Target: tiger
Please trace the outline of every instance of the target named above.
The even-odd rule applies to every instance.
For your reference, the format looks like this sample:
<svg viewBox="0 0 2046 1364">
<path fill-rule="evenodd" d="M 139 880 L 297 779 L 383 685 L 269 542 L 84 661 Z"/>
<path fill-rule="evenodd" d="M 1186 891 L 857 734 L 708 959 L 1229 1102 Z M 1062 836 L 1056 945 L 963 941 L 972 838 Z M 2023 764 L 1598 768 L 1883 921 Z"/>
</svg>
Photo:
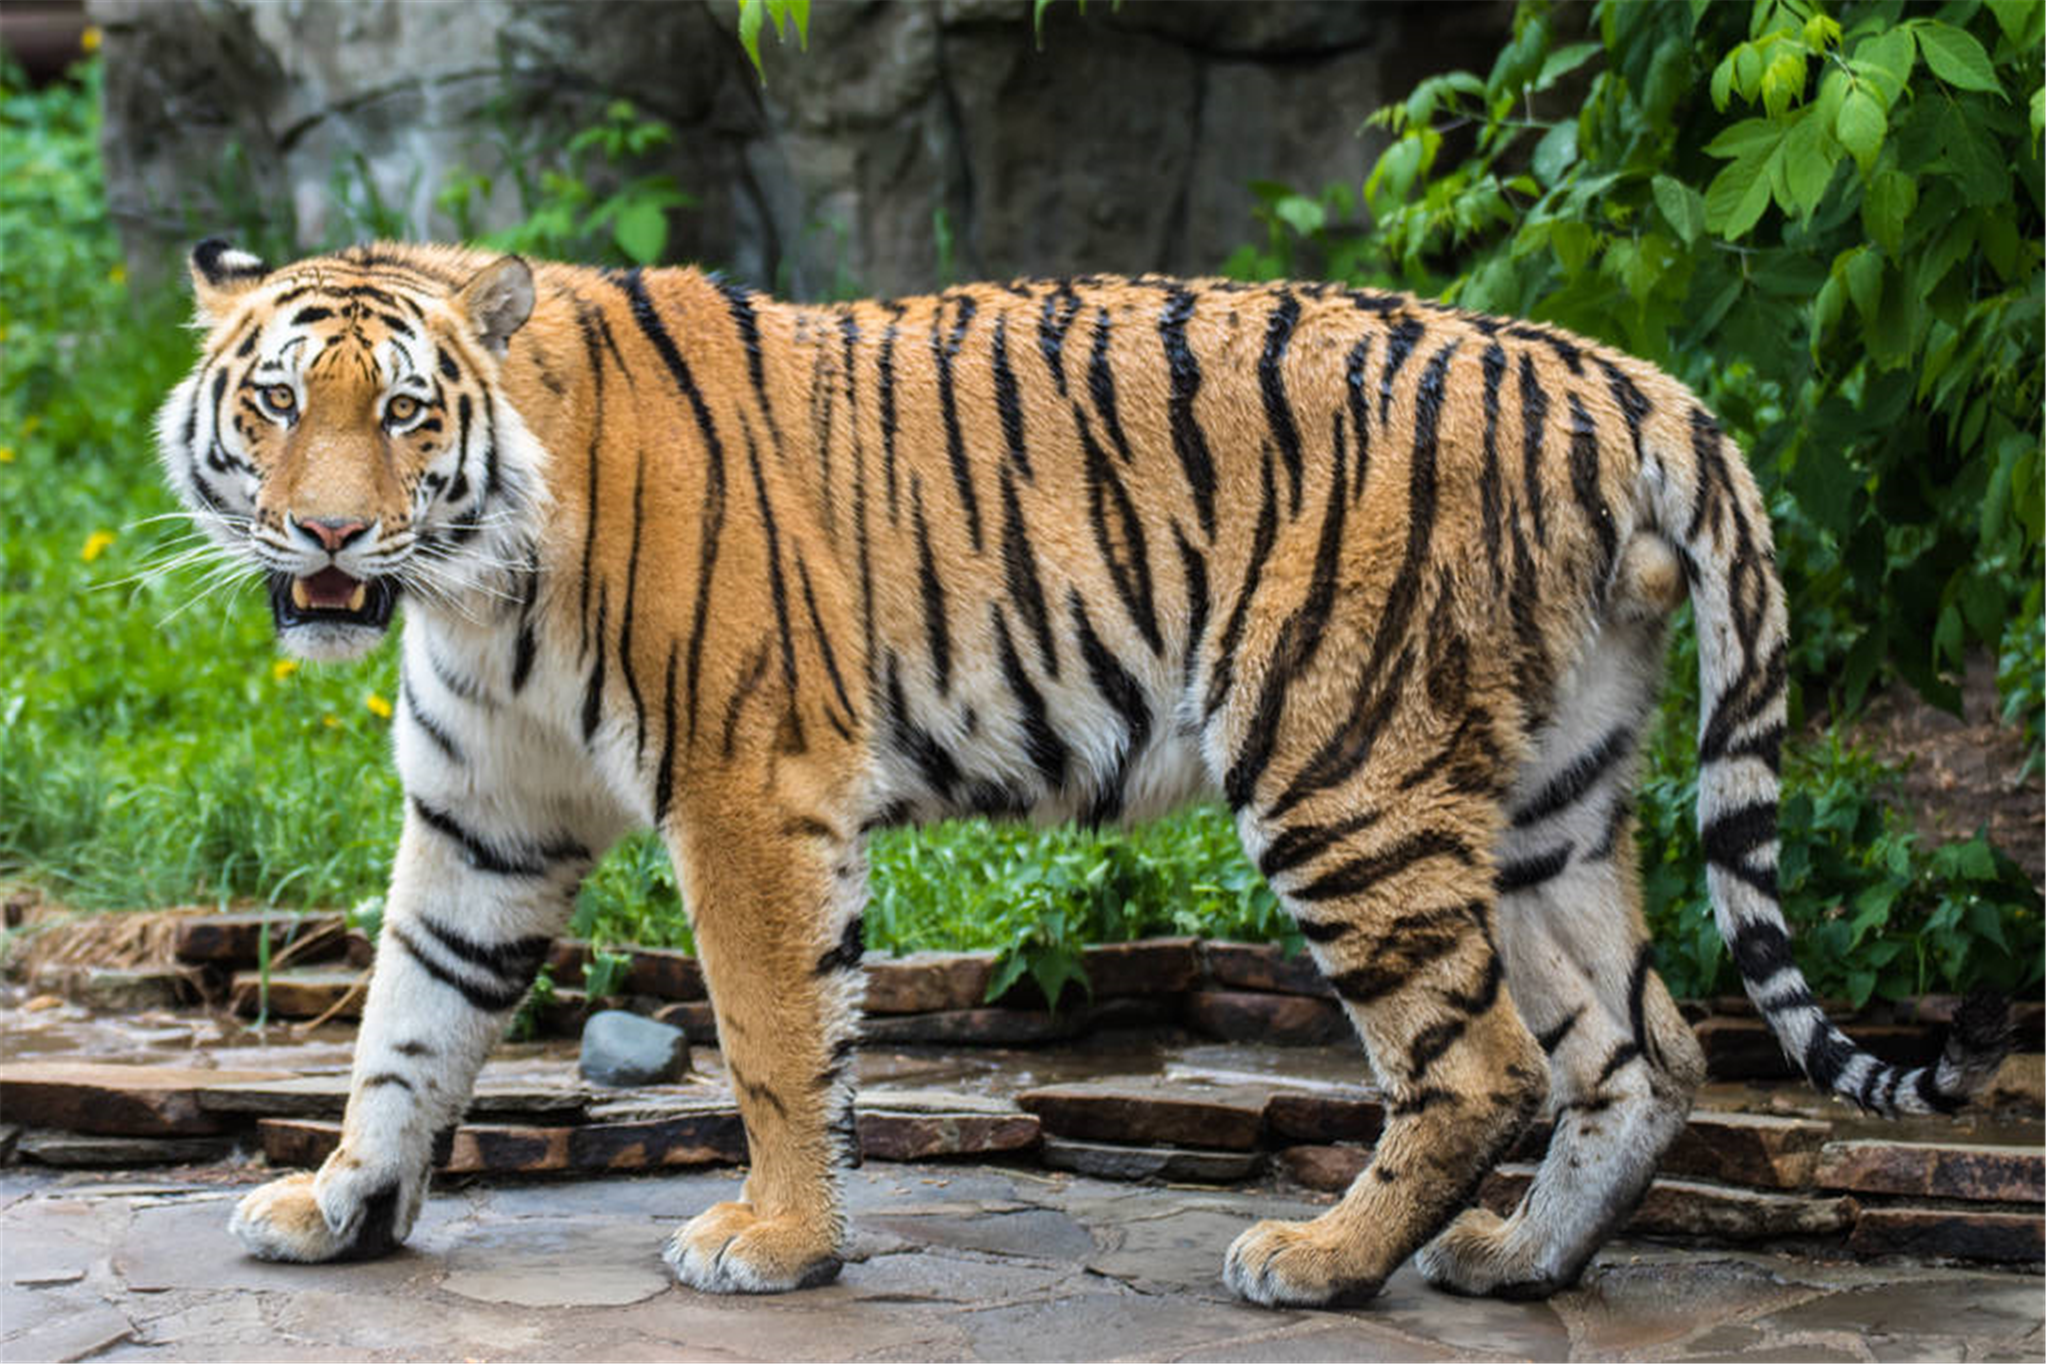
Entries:
<svg viewBox="0 0 2046 1364">
<path fill-rule="evenodd" d="M 188 258 L 203 353 L 160 410 L 159 453 L 172 488 L 222 551 L 263 574 L 280 647 L 314 661 L 363 655 L 405 607 L 394 753 L 406 804 L 337 1147 L 317 1171 L 284 1175 L 241 1198 L 229 1229 L 252 1256 L 304 1263 L 381 1256 L 404 1240 L 423 1207 L 436 1135 L 460 1119 L 480 1066 L 529 988 L 594 861 L 628 831 L 654 828 L 674 860 L 750 1157 L 738 1194 L 687 1219 L 664 1245 L 675 1278 L 706 1293 L 780 1292 L 830 1281 L 846 1259 L 869 835 L 953 815 L 1116 824 L 1218 796 L 1354 1026 L 1387 1109 L 1368 1167 L 1314 1219 L 1249 1225 L 1222 1257 L 1227 1287 L 1261 1305 L 1362 1303 L 1411 1257 L 1429 1284 L 1458 1294 L 1540 1297 L 1570 1285 L 1643 1196 L 1704 1075 L 1701 1049 L 1656 971 L 1637 878 L 1633 785 L 1673 612 L 1688 599 L 1699 636 L 1698 817 L 1713 912 L 1755 1007 L 1816 1086 L 1881 1114 L 1951 1112 L 1993 1071 L 2006 1045 L 2001 1001 L 1970 999 L 1935 1064 L 1908 1070 L 1873 1058 L 1830 1024 L 1794 960 L 1777 893 L 1779 754 L 1786 726 L 1787 620 L 1764 501 L 1737 445 L 1686 387 L 1649 364 L 1549 324 L 1492 317 L 1398 293 L 1322 283 L 1094 276 L 961 285 L 924 297 L 797 305 L 695 268 L 599 269 L 438 244 L 361 244 L 280 267 L 212 238 Z M 1537 1174 L 1508 1217 L 1471 1205 L 1481 1179 L 1540 1114 L 1554 1129 Z"/>
</svg>

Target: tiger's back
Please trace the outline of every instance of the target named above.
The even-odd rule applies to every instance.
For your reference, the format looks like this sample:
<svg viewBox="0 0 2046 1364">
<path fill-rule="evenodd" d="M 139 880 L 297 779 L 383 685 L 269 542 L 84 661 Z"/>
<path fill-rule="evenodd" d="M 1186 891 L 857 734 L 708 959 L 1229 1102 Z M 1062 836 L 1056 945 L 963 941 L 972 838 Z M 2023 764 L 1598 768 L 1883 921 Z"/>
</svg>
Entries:
<svg viewBox="0 0 2046 1364">
<path fill-rule="evenodd" d="M 1116 821 L 1217 792 L 1356 1023 L 1390 1108 L 1371 1168 L 1315 1222 L 1257 1225 L 1228 1250 L 1225 1277 L 1255 1301 L 1318 1304 L 1367 1296 L 1416 1249 L 1431 1281 L 1460 1292 L 1539 1294 L 1569 1283 L 1645 1188 L 1703 1073 L 1697 1046 L 1653 970 L 1631 859 L 1631 767 L 1660 676 L 1664 618 L 1688 591 L 1701 628 L 1700 814 L 1716 911 L 1752 995 L 1816 1082 L 1884 1111 L 1951 1108 L 1995 1064 L 1997 1016 L 1968 1011 L 1940 1065 L 1907 1072 L 1875 1062 L 1828 1025 L 1791 961 L 1774 888 L 1776 764 L 1784 713 L 1784 617 L 1761 500 L 1737 452 L 1684 388 L 1650 367 L 1555 330 L 1329 286 L 1102 278 L 965 286 L 923 299 L 790 306 L 688 270 L 603 272 L 432 248 L 364 247 L 276 272 L 209 243 L 193 261 L 215 345 L 165 410 L 165 461 L 205 525 L 270 568 L 281 639 L 331 653 L 372 640 L 398 593 L 409 602 L 399 762 L 410 802 L 340 1150 L 316 1177 L 279 1181 L 244 1200 L 234 1228 L 257 1254 L 309 1260 L 388 1248 L 417 1215 L 433 1129 L 456 1112 L 503 1013 L 517 1002 L 594 856 L 631 826 L 658 827 L 676 858 L 754 1159 L 744 1193 L 682 1227 L 668 1253 L 683 1282 L 720 1292 L 793 1288 L 837 1273 L 845 1220 L 833 1166 L 857 1155 L 851 1101 L 868 831 L 958 813 Z M 1514 1217 L 1457 1209 L 1545 1102 L 1556 1136 Z"/>
</svg>

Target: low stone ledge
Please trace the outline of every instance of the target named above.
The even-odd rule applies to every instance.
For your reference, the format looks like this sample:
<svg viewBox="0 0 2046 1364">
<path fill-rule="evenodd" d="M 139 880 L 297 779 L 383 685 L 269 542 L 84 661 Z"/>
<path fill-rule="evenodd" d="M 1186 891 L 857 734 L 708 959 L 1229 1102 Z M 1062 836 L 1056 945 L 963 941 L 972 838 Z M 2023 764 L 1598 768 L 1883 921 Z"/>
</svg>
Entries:
<svg viewBox="0 0 2046 1364">
<path fill-rule="evenodd" d="M 1347 1190 L 1356 1177 L 1368 1166 L 1373 1154 L 1371 1149 L 1337 1145 L 1310 1145 L 1289 1146 L 1278 1152 L 1278 1160 L 1285 1173 L 1302 1185 L 1319 1191 L 1340 1193 Z"/>
<path fill-rule="evenodd" d="M 1969 1144 L 1917 1143 L 1876 1140 L 1852 1140 L 1827 1144 L 1818 1159 L 1815 1180 L 1820 1187 L 1859 1193 L 1945 1198 L 1975 1202 L 2009 1202 L 2039 1204 L 2046 1196 L 2046 1153 L 2034 1148 Z"/>
<path fill-rule="evenodd" d="M 634 1122 L 603 1123 L 572 1127 L 501 1124 L 463 1124 L 437 1148 L 435 1169 L 444 1174 L 512 1174 L 627 1171 L 682 1166 L 742 1163 L 747 1155 L 743 1126 L 735 1109 L 721 1109 Z M 322 1120 L 265 1118 L 256 1127 L 267 1159 L 278 1166 L 315 1167 L 340 1144 L 340 1123 Z"/>
<path fill-rule="evenodd" d="M 1153 1179 L 1180 1182 L 1223 1184 L 1234 1183 L 1254 1176 L 1262 1166 L 1262 1154 L 1252 1151 L 1225 1151 L 1101 1143 L 1046 1136 L 1041 1149 L 1041 1160 L 1049 1167 L 1110 1180 L 1135 1181 Z"/>
<path fill-rule="evenodd" d="M 0 1064 L 0 1110 L 11 1124 L 99 1135 L 146 1136 L 209 1135 L 229 1130 L 236 1120 L 204 1109 L 199 1091 L 222 1083 L 282 1081 L 291 1078 L 285 1071 L 204 1070 L 165 1066 L 59 1062 L 17 1062 Z"/>
<path fill-rule="evenodd" d="M 1781 1044 L 1763 1020 L 1753 1017 L 1710 1016 L 1692 1029 L 1704 1052 L 1709 1077 L 1714 1080 L 1755 1080 L 1797 1078 L 1802 1072 L 1784 1055 Z M 1942 1026 L 1880 1024 L 1847 1019 L 1840 1023 L 1858 1045 L 1887 1063 L 1908 1067 L 1930 1064 L 1938 1059 L 1943 1046 L 1944 1030 Z"/>
<path fill-rule="evenodd" d="M 630 954 L 630 962 L 622 987 L 624 993 L 672 1001 L 705 1001 L 708 997 L 700 964 L 694 956 L 677 950 L 663 949 L 635 949 Z"/>
<path fill-rule="evenodd" d="M 1259 1146 L 1267 1097 L 1263 1092 L 1218 1088 L 1205 1091 L 1145 1077 L 1125 1078 L 1029 1090 L 1015 1096 L 1019 1107 L 1038 1116 L 1048 1134 L 1083 1141 L 1249 1151 Z"/>
<path fill-rule="evenodd" d="M 1809 1186 L 1818 1163 L 1820 1150 L 1832 1135 L 1829 1122 L 1732 1112 L 1702 1110 L 1692 1113 L 1689 1123 L 1662 1157 L 1659 1168 L 1665 1174 L 1694 1177 L 1764 1188 L 1791 1190 Z"/>
<path fill-rule="evenodd" d="M 261 959 L 262 941 L 267 932 L 269 953 L 273 962 L 289 951 L 295 961 L 320 961 L 342 956 L 346 950 L 344 916 L 339 913 L 252 911 L 191 915 L 177 920 L 172 949 L 178 961 L 235 968 L 254 967 Z"/>
<path fill-rule="evenodd" d="M 864 965 L 866 986 L 865 1009 L 869 1015 L 927 1014 L 981 1009 L 993 976 L 995 954 L 991 952 L 923 952 L 892 958 L 869 956 Z"/>
<path fill-rule="evenodd" d="M 1657 1178 L 1624 1226 L 1630 1232 L 1742 1241 L 1835 1236 L 1853 1226 L 1857 1209 L 1853 1199 L 1765 1192 L 1682 1179 Z M 1487 1176 L 1478 1195 L 1483 1205 L 1504 1216 L 1518 1206 L 1533 1178 L 1536 1167 L 1524 1163 L 1500 1166 Z"/>
<path fill-rule="evenodd" d="M 1245 991 L 1199 990 L 1186 994 L 1184 1016 L 1188 1027 L 1196 1033 L 1223 1041 L 1264 1043 L 1285 1046 L 1324 1045 L 1350 1036 L 1349 1020 L 1333 1001 L 1305 995 Z"/>
<path fill-rule="evenodd" d="M 1182 994 L 1196 987 L 1202 973 L 1197 938 L 1155 938 L 1085 947 L 1082 959 L 1093 999 L 1102 1000 L 1119 997 Z"/>
<path fill-rule="evenodd" d="M 1282 1092 L 1270 1096 L 1264 1110 L 1266 1126 L 1276 1138 L 1314 1145 L 1338 1142 L 1375 1142 L 1384 1125 L 1385 1111 L 1383 1101 L 1375 1097 Z"/>
<path fill-rule="evenodd" d="M 359 1021 L 369 980 L 365 972 L 345 968 L 274 971 L 267 974 L 267 1005 L 269 1016 L 305 1020 L 327 1016 Z M 251 970 L 234 973 L 229 1005 L 234 1012 L 247 1016 L 257 1015 L 265 1003 L 264 973 Z"/>
<path fill-rule="evenodd" d="M 338 1117 L 344 1110 L 351 1079 L 345 1072 L 297 1076 L 281 1080 L 223 1083 L 198 1090 L 199 1107 L 210 1112 L 250 1117 Z M 558 1122 L 578 1122 L 592 1098 L 587 1089 L 495 1084 L 485 1076 L 472 1095 L 467 1113 L 472 1118 L 546 1117 Z"/>
<path fill-rule="evenodd" d="M 15 1142 L 12 1153 L 23 1159 L 60 1167 L 123 1168 L 172 1164 L 209 1164 L 227 1159 L 234 1151 L 233 1137 L 181 1136 L 146 1137 L 94 1135 L 56 1129 L 31 1129 L 21 1132 Z"/>
<path fill-rule="evenodd" d="M 1202 940 L 1199 953 L 1209 981 L 1226 989 L 1260 991 L 1334 998 L 1334 992 L 1310 955 L 1304 950 L 1289 956 L 1278 945 Z"/>
<path fill-rule="evenodd" d="M 1863 1208 L 1848 1241 L 1848 1249 L 1862 1255 L 1902 1254 L 2037 1265 L 2046 1260 L 2046 1221 L 2037 1212 L 2020 1212 L 1887 1206 Z"/>
<path fill-rule="evenodd" d="M 1018 1112 L 1004 1114 L 912 1112 L 861 1108 L 856 1113 L 857 1132 L 863 1158 L 908 1162 L 940 1157 L 989 1155 L 1032 1150 L 1041 1141 L 1041 1123 L 1034 1115 Z"/>
</svg>

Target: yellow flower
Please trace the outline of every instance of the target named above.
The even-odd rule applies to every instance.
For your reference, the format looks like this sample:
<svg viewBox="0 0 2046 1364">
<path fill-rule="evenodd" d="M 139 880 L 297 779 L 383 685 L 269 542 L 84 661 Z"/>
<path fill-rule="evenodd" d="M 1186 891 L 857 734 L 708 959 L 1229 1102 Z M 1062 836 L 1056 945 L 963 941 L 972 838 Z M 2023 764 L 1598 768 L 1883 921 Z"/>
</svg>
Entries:
<svg viewBox="0 0 2046 1364">
<path fill-rule="evenodd" d="M 322 724 L 328 728 L 336 728 L 340 727 L 340 722 L 335 715 L 330 713 L 322 716 Z"/>
<path fill-rule="evenodd" d="M 0 445 L 0 464 L 15 462 L 16 454 L 15 450 L 10 446 Z"/>
<path fill-rule="evenodd" d="M 273 678 L 278 681 L 282 681 L 294 674 L 300 667 L 299 661 L 291 658 L 279 658 L 273 664 Z"/>
<path fill-rule="evenodd" d="M 80 46 L 82 51 L 89 54 L 95 52 L 101 47 L 103 39 L 103 33 L 100 27 L 96 25 L 87 25 L 80 35 Z"/>
<path fill-rule="evenodd" d="M 110 283 L 118 286 L 126 283 L 127 275 L 124 264 L 116 263 L 109 271 L 107 277 Z"/>
<path fill-rule="evenodd" d="M 97 559 L 117 538 L 114 532 L 99 528 L 88 535 L 81 549 L 81 560 L 90 563 Z"/>
<path fill-rule="evenodd" d="M 364 702 L 365 707 L 381 719 L 387 719 L 391 718 L 393 711 L 391 703 L 373 691 L 365 695 Z"/>
</svg>

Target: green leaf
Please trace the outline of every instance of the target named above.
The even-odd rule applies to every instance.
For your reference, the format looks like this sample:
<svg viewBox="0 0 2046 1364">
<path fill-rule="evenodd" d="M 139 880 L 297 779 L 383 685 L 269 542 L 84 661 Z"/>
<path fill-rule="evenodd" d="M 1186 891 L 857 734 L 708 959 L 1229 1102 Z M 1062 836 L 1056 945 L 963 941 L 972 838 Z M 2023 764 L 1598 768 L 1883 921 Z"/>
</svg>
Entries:
<svg viewBox="0 0 2046 1364">
<path fill-rule="evenodd" d="M 2003 95 L 1988 55 L 1978 40 L 1964 30 L 1933 20 L 1924 20 L 1913 23 L 1918 47 L 1932 73 L 1947 83 L 1961 89 Z"/>
<path fill-rule="evenodd" d="M 2006 39 L 2015 46 L 2025 46 L 2027 28 L 2042 11 L 2038 0 L 1988 0 L 1987 6 L 1995 17 Z"/>
<path fill-rule="evenodd" d="M 1852 69 L 1874 88 L 1874 94 L 1885 110 L 1893 106 L 1908 82 L 1914 63 L 1914 40 L 1910 28 L 1898 26 L 1862 42 L 1850 62 Z"/>
<path fill-rule="evenodd" d="M 1666 220 L 1686 246 L 1691 246 L 1706 229 L 1706 211 L 1704 197 L 1688 185 L 1667 175 L 1658 174 L 1652 180 L 1652 191 L 1656 204 Z"/>
<path fill-rule="evenodd" d="M 1783 136 L 1782 128 L 1768 120 L 1750 117 L 1724 129 L 1703 148 L 1707 154 L 1724 158 L 1737 158 L 1753 151 L 1773 147 Z"/>
<path fill-rule="evenodd" d="M 1555 186 L 1577 159 L 1577 124 L 1575 120 L 1567 120 L 1552 126 L 1537 144 L 1531 157 L 1530 168 L 1540 182 L 1551 187 Z"/>
<path fill-rule="evenodd" d="M 2029 122 L 2033 138 L 2038 139 L 2046 129 L 2046 85 L 2034 90 L 2030 105 Z"/>
<path fill-rule="evenodd" d="M 1279 200 L 1271 206 L 1273 214 L 1302 236 L 1310 236 L 1326 227 L 1327 211 L 1320 202 L 1295 193 Z"/>
<path fill-rule="evenodd" d="M 1787 199 L 1782 205 L 1787 213 L 1802 213 L 1807 216 L 1816 208 L 1831 179 L 1838 153 L 1816 111 L 1804 110 L 1795 119 L 1782 142 L 1784 176 Z"/>
<path fill-rule="evenodd" d="M 665 213 L 658 204 L 644 200 L 638 200 L 621 207 L 613 224 L 613 236 L 618 246 L 628 257 L 642 265 L 651 265 L 658 261 L 665 248 L 668 231 Z"/>
<path fill-rule="evenodd" d="M 1881 146 L 1888 124 L 1881 106 L 1864 88 L 1858 86 L 1848 93 L 1842 102 L 1834 131 L 1838 139 L 1856 159 L 1865 174 L 1872 170 L 1875 157 Z"/>
<path fill-rule="evenodd" d="M 766 0 L 739 0 L 738 37 L 764 86 L 765 76 L 760 53 L 760 35 L 766 15 Z M 1049 0 L 1039 0 L 1040 17 L 1043 6 Z"/>
<path fill-rule="evenodd" d="M 1582 42 L 1565 46 L 1550 53 L 1544 60 L 1531 88 L 1535 92 L 1545 91 L 1566 75 L 1580 67 L 1589 59 L 1603 50 L 1603 44 L 1596 42 Z"/>
<path fill-rule="evenodd" d="M 1554 221 L 1550 233 L 1550 245 L 1566 277 L 1577 275 L 1592 255 L 1597 243 L 1597 234 L 1587 223 L 1574 219 Z"/>
<path fill-rule="evenodd" d="M 1946 159 L 1955 172 L 1965 201 L 1972 206 L 1985 207 L 2008 204 L 2013 192 L 2012 169 L 1992 138 L 1984 136 L 1980 128 L 1957 106 L 1950 106 L 1942 119 L 1942 143 Z"/>
<path fill-rule="evenodd" d="M 1901 248 L 1905 228 L 1918 202 L 1917 182 L 1913 177 L 1899 170 L 1887 169 L 1878 173 L 1865 189 L 1861 209 L 1861 220 L 1868 235 L 1892 255 Z"/>
<path fill-rule="evenodd" d="M 1766 152 L 1752 151 L 1721 170 L 1706 189 L 1705 200 L 1708 227 L 1730 241 L 1745 235 L 1757 222 L 1770 201 L 1770 174 L 1780 154 L 1780 142 Z"/>
</svg>

